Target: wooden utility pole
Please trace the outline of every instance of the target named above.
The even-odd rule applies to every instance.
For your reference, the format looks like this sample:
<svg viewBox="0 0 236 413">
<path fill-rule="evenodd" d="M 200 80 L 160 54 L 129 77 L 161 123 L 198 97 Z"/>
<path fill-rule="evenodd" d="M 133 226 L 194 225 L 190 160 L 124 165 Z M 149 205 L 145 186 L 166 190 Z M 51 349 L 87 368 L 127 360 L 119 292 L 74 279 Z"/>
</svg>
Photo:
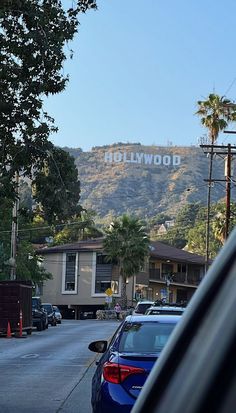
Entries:
<svg viewBox="0 0 236 413">
<path fill-rule="evenodd" d="M 19 200 L 18 196 L 19 182 L 19 174 L 17 171 L 15 176 L 16 182 L 16 195 L 17 197 L 14 203 L 13 209 L 12 212 L 12 221 L 11 242 L 11 250 L 10 263 L 11 267 L 10 274 L 10 279 L 15 281 L 16 277 L 16 259 L 17 247 L 18 227 L 18 218 Z"/>
<path fill-rule="evenodd" d="M 232 145 L 228 144 L 228 150 L 226 160 L 225 170 L 226 182 L 226 216 L 225 235 L 225 240 L 226 240 L 229 234 L 230 219 L 231 211 L 230 207 L 231 193 L 231 146 Z"/>
<path fill-rule="evenodd" d="M 227 146 L 221 145 L 213 145 L 207 144 L 209 145 L 199 145 L 206 150 L 204 152 L 210 155 L 212 161 L 214 155 L 224 156 L 226 160 L 225 173 L 225 179 L 213 179 L 211 173 L 208 179 L 204 179 L 204 181 L 208 182 L 208 192 L 207 211 L 206 234 L 206 255 L 205 253 L 206 270 L 208 269 L 209 257 L 210 253 L 209 250 L 210 228 L 210 190 L 212 183 L 217 182 L 226 182 L 226 220 L 225 235 L 225 239 L 229 236 L 230 214 L 230 209 L 231 187 L 231 160 L 233 156 L 236 156 L 236 147 L 232 147 L 229 143 Z M 227 130 L 226 133 L 230 133 Z"/>
</svg>

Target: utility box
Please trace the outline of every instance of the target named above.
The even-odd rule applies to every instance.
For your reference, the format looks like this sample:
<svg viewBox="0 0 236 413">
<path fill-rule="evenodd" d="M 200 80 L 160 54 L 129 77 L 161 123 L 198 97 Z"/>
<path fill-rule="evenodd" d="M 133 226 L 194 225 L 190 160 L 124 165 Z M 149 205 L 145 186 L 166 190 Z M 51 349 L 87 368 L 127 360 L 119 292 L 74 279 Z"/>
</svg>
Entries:
<svg viewBox="0 0 236 413">
<path fill-rule="evenodd" d="M 29 281 L 14 281 L 0 281 L 0 334 L 7 334 L 8 322 L 10 325 L 11 333 L 18 333 L 20 330 L 20 318 L 22 313 L 22 331 L 26 331 L 28 335 L 31 334 L 32 328 L 32 283 Z"/>
</svg>

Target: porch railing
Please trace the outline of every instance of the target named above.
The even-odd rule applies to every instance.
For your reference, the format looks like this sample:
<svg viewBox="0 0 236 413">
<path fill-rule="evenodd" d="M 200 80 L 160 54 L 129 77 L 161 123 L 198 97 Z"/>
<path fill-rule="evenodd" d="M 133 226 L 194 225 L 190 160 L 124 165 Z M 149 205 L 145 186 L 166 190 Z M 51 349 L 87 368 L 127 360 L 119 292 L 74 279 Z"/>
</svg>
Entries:
<svg viewBox="0 0 236 413">
<path fill-rule="evenodd" d="M 162 273 L 161 274 L 160 269 L 154 269 L 150 268 L 149 271 L 149 281 L 161 281 L 165 282 L 168 276 L 172 277 L 171 278 L 170 281 L 175 284 L 176 283 L 190 285 L 199 285 L 201 280 L 200 276 L 191 274 L 181 273 L 175 273 L 171 274 L 171 276 L 168 274 Z"/>
</svg>

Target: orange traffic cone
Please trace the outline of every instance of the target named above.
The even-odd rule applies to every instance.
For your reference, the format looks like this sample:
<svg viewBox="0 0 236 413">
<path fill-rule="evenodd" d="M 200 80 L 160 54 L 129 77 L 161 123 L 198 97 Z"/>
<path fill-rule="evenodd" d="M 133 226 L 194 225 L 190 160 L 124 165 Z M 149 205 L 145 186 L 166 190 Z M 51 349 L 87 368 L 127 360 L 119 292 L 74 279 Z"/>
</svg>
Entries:
<svg viewBox="0 0 236 413">
<path fill-rule="evenodd" d="M 8 320 L 7 331 L 7 338 L 12 338 L 11 331 L 10 323 Z"/>
</svg>

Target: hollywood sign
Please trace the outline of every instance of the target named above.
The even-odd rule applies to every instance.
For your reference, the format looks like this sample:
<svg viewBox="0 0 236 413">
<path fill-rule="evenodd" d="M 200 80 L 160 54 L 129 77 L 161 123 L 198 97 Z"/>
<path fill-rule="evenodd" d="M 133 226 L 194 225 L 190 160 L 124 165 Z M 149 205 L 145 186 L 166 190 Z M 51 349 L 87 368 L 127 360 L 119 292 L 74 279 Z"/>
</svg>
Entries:
<svg viewBox="0 0 236 413">
<path fill-rule="evenodd" d="M 132 163 L 136 164 L 155 165 L 159 165 L 170 166 L 168 165 L 176 166 L 180 165 L 181 159 L 179 155 L 162 155 L 139 152 L 123 152 L 117 151 L 119 152 L 105 152 L 104 159 L 105 162 L 113 163 Z"/>
</svg>

